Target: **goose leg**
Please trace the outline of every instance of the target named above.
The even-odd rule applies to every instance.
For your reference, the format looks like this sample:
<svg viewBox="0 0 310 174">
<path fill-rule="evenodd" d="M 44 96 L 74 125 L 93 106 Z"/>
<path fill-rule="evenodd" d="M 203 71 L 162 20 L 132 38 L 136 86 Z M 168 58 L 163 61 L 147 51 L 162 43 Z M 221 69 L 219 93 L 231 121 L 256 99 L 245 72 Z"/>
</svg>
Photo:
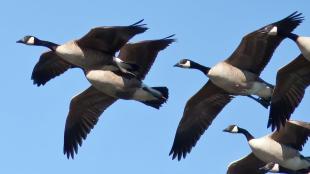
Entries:
<svg viewBox="0 0 310 174">
<path fill-rule="evenodd" d="M 254 100 L 259 103 L 264 107 L 265 107 L 267 110 L 270 104 L 270 101 L 262 98 L 256 98 L 251 95 L 248 95 L 246 96 Z"/>
</svg>

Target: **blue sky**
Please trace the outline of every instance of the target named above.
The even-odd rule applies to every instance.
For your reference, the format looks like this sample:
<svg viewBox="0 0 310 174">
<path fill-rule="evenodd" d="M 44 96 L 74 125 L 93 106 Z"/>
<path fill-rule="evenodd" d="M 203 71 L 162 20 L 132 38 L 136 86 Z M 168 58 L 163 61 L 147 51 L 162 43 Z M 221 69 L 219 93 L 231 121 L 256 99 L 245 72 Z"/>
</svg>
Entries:
<svg viewBox="0 0 310 174">
<path fill-rule="evenodd" d="M 177 126 L 181 118 L 185 102 L 204 85 L 208 78 L 198 71 L 180 69 L 171 67 L 181 58 L 189 58 L 209 66 L 228 57 L 237 46 L 244 35 L 265 25 L 283 18 L 297 10 L 303 13 L 306 19 L 296 31 L 297 34 L 310 35 L 310 1 L 304 0 L 291 2 L 259 0 L 252 3 L 240 0 L 230 1 L 219 0 L 214 2 L 198 1 L 169 1 L 159 0 L 150 2 L 134 0 L 130 1 L 62 1 L 58 0 L 50 1 L 31 0 L 27 1 L 10 0 L 2 2 L 0 11 L 1 31 L 1 105 L 0 115 L 1 119 L 0 173 L 46 174 L 65 173 L 135 173 L 162 174 L 211 173 L 216 174 L 225 173 L 229 163 L 248 154 L 250 150 L 243 136 L 224 133 L 221 131 L 228 125 L 234 123 L 249 130 L 256 138 L 271 131 L 266 129 L 268 111 L 253 101 L 245 97 L 238 97 L 223 110 L 186 159 L 180 162 L 174 161 L 168 156 Z M 30 78 L 32 70 L 41 53 L 48 49 L 17 44 L 14 42 L 27 34 L 35 35 L 39 38 L 59 43 L 82 37 L 91 27 L 106 25 L 127 25 L 133 23 L 143 18 L 150 29 L 146 32 L 133 38 L 132 42 L 148 39 L 156 39 L 175 34 L 178 41 L 160 53 L 145 81 L 150 86 L 167 85 L 170 90 L 170 99 L 159 111 L 134 101 L 119 101 L 109 108 L 102 115 L 99 122 L 83 144 L 74 160 L 67 160 L 62 153 L 64 125 L 70 101 L 73 96 L 90 86 L 80 69 L 71 70 L 42 87 L 33 86 Z M 261 77 L 270 83 L 274 83 L 277 69 L 285 65 L 300 53 L 297 47 L 291 40 L 285 40 L 276 51 L 270 63 L 264 71 Z M 309 91 L 307 91 L 304 100 L 292 116 L 293 119 L 310 121 L 310 111 L 308 106 L 310 101 Z M 303 152 L 307 157 L 310 153 L 309 144 Z"/>
</svg>

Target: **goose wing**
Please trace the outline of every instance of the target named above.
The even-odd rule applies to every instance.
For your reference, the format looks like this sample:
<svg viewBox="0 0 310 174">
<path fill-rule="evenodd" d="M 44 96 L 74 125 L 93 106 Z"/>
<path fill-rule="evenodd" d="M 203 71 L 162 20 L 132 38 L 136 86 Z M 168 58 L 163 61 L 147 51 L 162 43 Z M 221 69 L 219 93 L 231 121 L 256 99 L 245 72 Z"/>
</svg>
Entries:
<svg viewBox="0 0 310 174">
<path fill-rule="evenodd" d="M 265 67 L 270 60 L 275 50 L 284 38 L 284 37 L 277 35 L 273 35 L 267 34 L 274 28 L 272 27 L 277 27 L 277 32 L 281 31 L 283 33 L 289 33 L 293 31 L 303 20 L 302 14 L 295 12 L 294 13 L 283 19 L 279 21 L 265 26 L 245 36 L 242 40 L 238 47 L 233 53 L 233 54 L 225 61 L 241 69 L 249 71 L 259 75 Z"/>
<path fill-rule="evenodd" d="M 227 172 L 227 174 L 262 174 L 267 173 L 259 170 L 259 168 L 263 167 L 266 163 L 265 163 L 259 159 L 252 153 L 250 153 L 250 154 L 241 159 L 240 159 L 229 164 Z"/>
<path fill-rule="evenodd" d="M 218 114 L 224 107 L 227 104 L 231 101 L 233 97 L 228 94 L 223 90 L 215 85 L 209 80 L 202 89 L 199 90 L 194 96 L 190 98 L 186 104 L 183 114 L 183 116 L 178 126 L 172 147 L 169 155 L 172 155 L 172 159 L 178 158 L 179 161 L 182 157 L 182 155 L 184 159 L 186 156 L 196 144 L 200 137 L 210 125 L 215 118 Z"/>
<path fill-rule="evenodd" d="M 300 121 L 294 121 L 290 120 L 292 121 L 287 121 L 287 122 L 284 127 L 281 127 L 279 131 L 276 131 L 271 134 L 271 138 L 280 143 L 283 144 L 287 145 L 296 149 L 300 151 L 302 150 L 303 146 L 306 142 L 307 141 L 309 136 L 310 136 L 310 123 L 308 123 Z"/>
<path fill-rule="evenodd" d="M 32 79 L 34 84 L 38 86 L 43 85 L 44 85 L 50 80 L 55 77 L 60 75 L 69 69 L 74 67 L 75 66 L 65 61 L 55 53 L 53 51 L 49 51 L 47 52 L 46 52 L 41 55 L 39 60 L 35 66 L 32 73 L 31 79 Z"/>
<path fill-rule="evenodd" d="M 144 24 L 140 24 L 143 20 L 140 21 L 134 24 L 127 26 L 119 26 L 101 27 L 97 27 L 92 29 L 84 36 L 81 39 L 77 40 L 78 45 L 82 47 L 99 50 L 100 51 L 110 54 L 114 55 L 117 51 L 133 37 L 137 34 L 142 33 L 147 30 L 147 29 Z"/>
<path fill-rule="evenodd" d="M 136 65 L 139 67 L 137 72 L 135 72 L 136 76 L 140 79 L 144 79 L 145 75 L 147 74 L 155 60 L 158 54 L 161 50 L 163 50 L 173 42 L 176 40 L 172 38 L 175 35 L 172 35 L 165 38 L 156 40 L 148 40 L 136 43 L 129 43 L 123 46 L 121 49 L 118 57 L 124 61 L 128 63 L 131 63 Z"/>
<path fill-rule="evenodd" d="M 78 145 L 82 146 L 82 139 L 86 139 L 87 135 L 95 125 L 98 121 L 99 117 L 105 109 L 114 103 L 117 99 L 106 95 L 103 93 L 97 90 L 92 86 L 87 89 L 81 93 L 76 96 L 71 100 L 69 112 L 66 122 L 64 136 L 64 145 L 63 150 L 67 157 L 68 158 L 74 158 L 74 154 L 78 152 Z"/>
<path fill-rule="evenodd" d="M 272 126 L 272 131 L 275 128 L 280 128 L 280 124 L 284 125 L 287 119 L 289 121 L 290 116 L 294 111 L 301 101 L 304 95 L 306 89 L 310 84 L 310 63 L 301 53 L 297 58 L 279 70 L 277 74 L 276 83 L 271 102 L 269 118 L 268 123 L 268 127 Z"/>
</svg>

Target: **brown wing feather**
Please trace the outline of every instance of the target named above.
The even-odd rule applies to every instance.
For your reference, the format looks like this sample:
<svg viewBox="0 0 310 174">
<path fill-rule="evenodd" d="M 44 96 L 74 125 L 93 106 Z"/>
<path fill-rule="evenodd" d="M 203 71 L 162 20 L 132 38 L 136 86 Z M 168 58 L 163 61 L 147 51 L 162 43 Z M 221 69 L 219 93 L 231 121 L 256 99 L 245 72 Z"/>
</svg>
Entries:
<svg viewBox="0 0 310 174">
<path fill-rule="evenodd" d="M 280 128 L 280 124 L 284 125 L 299 104 L 303 98 L 306 89 L 310 84 L 310 63 L 301 53 L 297 58 L 279 70 L 277 74 L 276 85 L 273 94 L 271 102 L 270 112 L 269 116 L 268 127 L 271 126 L 273 131 L 276 128 Z"/>
<path fill-rule="evenodd" d="M 259 29 L 245 36 L 238 47 L 233 53 L 226 61 L 227 62 L 241 69 L 249 71 L 255 73 L 259 75 L 265 67 L 270 60 L 275 50 L 284 38 L 285 37 L 279 36 L 272 36 L 267 33 L 275 26 L 283 33 L 289 33 L 293 31 L 303 20 L 302 14 L 295 12 L 294 13 L 283 19 L 277 22 L 270 24 Z"/>
<path fill-rule="evenodd" d="M 187 153 L 189 153 L 204 132 L 207 129 L 218 114 L 224 107 L 224 106 L 230 102 L 233 97 L 229 95 L 224 91 L 218 87 L 214 85 L 211 81 L 208 81 L 203 88 L 196 93 L 187 103 L 184 110 L 183 116 L 178 126 L 172 148 L 170 154 L 174 160 L 174 158 L 178 157 L 178 160 L 186 157 Z"/>
<path fill-rule="evenodd" d="M 139 68 L 138 72 L 135 72 L 135 73 L 139 79 L 144 79 L 145 75 L 147 74 L 155 60 L 159 52 L 160 51 L 164 49 L 168 46 L 173 42 L 176 40 L 172 39 L 173 35 L 170 36 L 163 39 L 153 40 L 148 40 L 136 43 L 131 43 L 127 44 L 121 48 L 119 55 L 119 58 L 126 62 L 136 64 Z"/>
<path fill-rule="evenodd" d="M 239 160 L 232 162 L 228 167 L 227 174 L 262 174 L 267 173 L 259 170 L 259 168 L 263 167 L 266 163 L 265 163 L 259 159 L 252 153 L 250 153 L 250 154 L 243 158 Z"/>
<path fill-rule="evenodd" d="M 134 24 L 127 26 L 123 26 L 103 27 L 99 27 L 91 29 L 87 34 L 77 41 L 78 45 L 82 46 L 83 47 L 94 49 L 108 53 L 113 55 L 125 44 L 133 37 L 137 34 L 145 32 L 147 29 L 144 24 L 140 24 L 143 20 L 140 21 Z"/>
<path fill-rule="evenodd" d="M 65 153 L 69 159 L 70 155 L 74 159 L 74 153 L 78 153 L 78 145 L 82 146 L 82 139 L 86 139 L 87 135 L 95 125 L 98 121 L 99 117 L 105 109 L 114 103 L 117 99 L 106 95 L 92 87 L 92 86 L 87 89 L 81 93 L 76 96 L 71 100 L 69 113 L 67 117 L 64 135 L 64 155 Z"/>
<path fill-rule="evenodd" d="M 271 138 L 278 142 L 282 144 L 287 145 L 301 151 L 308 138 L 310 135 L 310 123 L 303 122 L 299 121 L 293 121 L 291 120 L 286 123 L 284 127 L 281 127 L 279 131 L 275 131 L 275 132 L 271 134 Z"/>
<path fill-rule="evenodd" d="M 49 51 L 44 53 L 40 56 L 40 57 L 39 61 L 38 61 L 33 70 L 31 78 L 34 81 L 32 82 L 38 86 L 43 85 L 44 85 L 50 80 L 55 77 L 60 75 L 69 69 L 74 67 L 73 65 L 65 61 L 54 52 L 53 51 Z"/>
</svg>

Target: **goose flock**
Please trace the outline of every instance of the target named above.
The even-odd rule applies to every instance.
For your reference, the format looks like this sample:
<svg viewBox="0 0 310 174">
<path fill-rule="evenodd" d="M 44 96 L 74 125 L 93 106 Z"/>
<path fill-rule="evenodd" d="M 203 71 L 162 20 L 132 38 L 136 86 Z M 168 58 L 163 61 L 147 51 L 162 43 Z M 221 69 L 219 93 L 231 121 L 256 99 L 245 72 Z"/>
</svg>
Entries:
<svg viewBox="0 0 310 174">
<path fill-rule="evenodd" d="M 281 20 L 267 25 L 244 36 L 235 51 L 226 59 L 211 67 L 207 67 L 189 59 L 182 59 L 173 66 L 186 69 L 197 69 L 209 78 L 205 85 L 187 101 L 180 121 L 176 131 L 170 154 L 172 158 L 180 160 L 189 154 L 202 135 L 208 128 L 216 117 L 232 99 L 238 96 L 247 96 L 269 110 L 269 116 L 267 126 L 274 132 L 260 138 L 256 138 L 246 130 L 236 125 L 229 125 L 223 132 L 244 134 L 252 151 L 245 157 L 228 165 L 227 174 L 261 174 L 269 172 L 295 174 L 310 173 L 310 158 L 299 154 L 310 135 L 310 123 L 290 119 L 291 115 L 301 102 L 310 83 L 310 37 L 300 36 L 292 32 L 305 20 L 301 13 L 295 12 Z M 159 52 L 165 49 L 175 41 L 174 35 L 152 40 L 146 40 L 134 43 L 128 41 L 136 35 L 144 33 L 148 29 L 142 20 L 131 25 L 125 26 L 113 26 L 97 27 L 92 29 L 80 39 L 69 41 L 61 45 L 48 41 L 41 40 L 34 36 L 26 36 L 16 42 L 28 45 L 48 47 L 49 51 L 43 53 L 34 68 L 31 77 L 35 85 L 43 86 L 52 79 L 62 74 L 70 68 L 81 68 L 90 84 L 88 88 L 72 98 L 65 125 L 63 152 L 67 157 L 73 159 L 78 152 L 78 148 L 97 123 L 101 114 L 111 105 L 119 99 L 134 100 L 159 110 L 167 100 L 169 95 L 168 88 L 164 86 L 152 87 L 142 83 L 154 62 Z M 277 72 L 275 85 L 269 83 L 260 78 L 261 73 L 269 62 L 276 49 L 285 38 L 292 40 L 297 46 L 301 53 L 292 61 Z"/>
</svg>

